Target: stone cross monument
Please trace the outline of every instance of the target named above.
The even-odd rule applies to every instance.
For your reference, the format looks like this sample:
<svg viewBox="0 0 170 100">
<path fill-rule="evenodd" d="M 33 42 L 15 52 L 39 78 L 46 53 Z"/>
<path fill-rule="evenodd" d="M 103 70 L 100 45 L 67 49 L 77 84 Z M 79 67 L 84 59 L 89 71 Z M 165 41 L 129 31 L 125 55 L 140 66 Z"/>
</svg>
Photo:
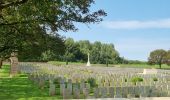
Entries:
<svg viewBox="0 0 170 100">
<path fill-rule="evenodd" d="M 88 61 L 86 65 L 87 66 L 91 66 L 89 56 L 89 52 L 88 55 Z"/>
</svg>

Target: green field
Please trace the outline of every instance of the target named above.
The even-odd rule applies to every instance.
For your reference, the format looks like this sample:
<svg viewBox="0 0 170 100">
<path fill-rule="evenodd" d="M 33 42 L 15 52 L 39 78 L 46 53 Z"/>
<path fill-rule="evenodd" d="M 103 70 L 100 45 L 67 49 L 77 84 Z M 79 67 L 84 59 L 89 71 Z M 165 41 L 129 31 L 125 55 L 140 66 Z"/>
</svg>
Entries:
<svg viewBox="0 0 170 100">
<path fill-rule="evenodd" d="M 113 65 L 115 64 L 109 64 L 108 68 L 109 67 L 114 67 L 129 68 L 155 68 L 159 69 L 159 65 L 155 65 L 141 64 L 119 64 Z M 68 66 L 69 65 L 74 66 L 74 65 L 81 66 L 86 66 L 86 63 L 74 62 L 69 62 Z M 48 63 L 56 65 L 66 65 L 66 62 L 53 61 L 49 61 Z M 96 67 L 97 66 L 106 67 L 106 64 L 91 64 L 91 66 L 95 66 Z M 165 64 L 163 64 L 162 67 L 162 69 L 170 69 L 170 66 L 169 66 Z"/>
<path fill-rule="evenodd" d="M 61 99 L 62 97 L 58 95 L 57 95 L 53 97 L 49 97 L 48 91 L 48 87 L 46 87 L 42 90 L 43 89 L 38 88 L 38 86 L 30 81 L 28 79 L 27 75 L 20 74 L 15 77 L 11 78 L 9 76 L 9 72 L 10 66 L 8 65 L 4 65 L 2 70 L 1 68 L 0 71 L 0 100 L 48 100 Z M 57 90 L 59 90 L 58 88 Z"/>
</svg>

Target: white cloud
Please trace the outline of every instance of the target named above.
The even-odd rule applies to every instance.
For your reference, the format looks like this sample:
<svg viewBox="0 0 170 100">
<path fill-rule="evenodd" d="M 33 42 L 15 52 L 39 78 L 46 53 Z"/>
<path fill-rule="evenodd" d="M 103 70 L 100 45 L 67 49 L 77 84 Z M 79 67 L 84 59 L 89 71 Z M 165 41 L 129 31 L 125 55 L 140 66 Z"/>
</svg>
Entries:
<svg viewBox="0 0 170 100">
<path fill-rule="evenodd" d="M 138 20 L 134 20 L 118 21 L 106 21 L 102 22 L 102 26 L 113 29 L 144 29 L 159 28 L 170 28 L 170 18 L 166 19 L 152 20 L 142 21 Z"/>
</svg>

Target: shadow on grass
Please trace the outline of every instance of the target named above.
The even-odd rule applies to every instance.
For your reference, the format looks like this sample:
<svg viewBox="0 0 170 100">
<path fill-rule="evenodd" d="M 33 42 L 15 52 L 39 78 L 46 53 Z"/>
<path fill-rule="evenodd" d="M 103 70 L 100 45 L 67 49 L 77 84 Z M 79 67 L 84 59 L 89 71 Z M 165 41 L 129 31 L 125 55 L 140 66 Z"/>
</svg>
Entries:
<svg viewBox="0 0 170 100">
<path fill-rule="evenodd" d="M 21 98 L 27 99 L 29 98 L 36 99 L 47 100 L 42 97 L 48 97 L 50 98 L 48 94 L 48 88 L 42 89 L 44 90 L 39 89 L 37 85 L 35 85 L 31 82 L 27 79 L 29 78 L 24 78 L 20 77 L 22 78 L 0 78 L 0 100 L 15 100 Z M 61 97 L 57 96 L 56 95 L 55 99 L 61 99 Z M 37 97 L 35 98 L 32 97 Z"/>
<path fill-rule="evenodd" d="M 28 81 L 27 75 L 20 75 L 20 76 L 12 78 L 8 77 L 3 77 L 1 76 L 0 79 L 0 100 L 18 100 L 16 99 L 23 100 L 48 100 L 57 99 L 61 99 L 61 96 L 57 95 L 53 97 L 50 97 L 48 91 L 49 91 L 48 87 L 47 87 L 42 90 L 35 84 L 33 84 L 29 79 Z M 11 67 L 7 66 L 3 66 L 3 69 L 1 69 L 0 74 L 0 75 L 3 75 L 8 73 L 8 75 L 6 76 L 9 76 L 9 68 Z"/>
<path fill-rule="evenodd" d="M 10 67 L 9 65 L 3 65 L 1 70 L 0 68 L 0 77 L 9 77 L 9 73 Z"/>
</svg>

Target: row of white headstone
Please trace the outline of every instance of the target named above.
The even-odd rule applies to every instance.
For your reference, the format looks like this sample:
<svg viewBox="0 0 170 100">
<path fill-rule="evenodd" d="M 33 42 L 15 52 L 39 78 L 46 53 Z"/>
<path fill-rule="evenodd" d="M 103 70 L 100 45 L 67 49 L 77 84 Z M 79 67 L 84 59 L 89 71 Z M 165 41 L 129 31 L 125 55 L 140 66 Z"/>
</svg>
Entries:
<svg viewBox="0 0 170 100">
<path fill-rule="evenodd" d="M 134 70 L 128 73 L 123 73 L 119 74 L 115 72 L 120 72 L 121 69 L 120 69 L 109 71 L 103 68 L 97 68 L 95 69 L 99 71 L 95 71 L 93 68 L 73 67 L 62 67 L 64 66 L 59 67 L 51 65 L 45 64 L 35 64 L 37 65 L 24 63 L 25 64 L 20 64 L 20 71 L 24 73 L 29 73 L 29 79 L 40 86 L 41 90 L 46 85 L 45 82 L 48 81 L 49 89 L 49 95 L 56 95 L 56 85 L 54 81 L 59 79 L 60 89 L 60 93 L 63 97 L 64 98 L 100 98 L 113 97 L 117 98 L 126 97 L 130 98 L 131 97 L 138 97 L 159 96 L 170 96 L 169 94 L 170 88 L 169 72 L 165 71 L 159 74 L 149 75 L 137 74 L 138 70 Z M 87 81 L 88 78 L 94 78 L 96 81 L 98 86 L 97 86 L 93 88 L 88 83 L 82 82 L 82 80 Z M 134 77 L 140 77 L 144 79 L 143 82 L 138 82 L 135 84 L 130 80 Z M 90 96 L 90 91 L 93 91 L 94 95 Z M 157 77 L 158 81 L 154 81 L 153 78 Z M 104 69 L 107 72 L 103 72 Z M 135 73 L 130 73 L 133 72 Z M 85 84 L 87 85 L 82 85 Z"/>
</svg>

